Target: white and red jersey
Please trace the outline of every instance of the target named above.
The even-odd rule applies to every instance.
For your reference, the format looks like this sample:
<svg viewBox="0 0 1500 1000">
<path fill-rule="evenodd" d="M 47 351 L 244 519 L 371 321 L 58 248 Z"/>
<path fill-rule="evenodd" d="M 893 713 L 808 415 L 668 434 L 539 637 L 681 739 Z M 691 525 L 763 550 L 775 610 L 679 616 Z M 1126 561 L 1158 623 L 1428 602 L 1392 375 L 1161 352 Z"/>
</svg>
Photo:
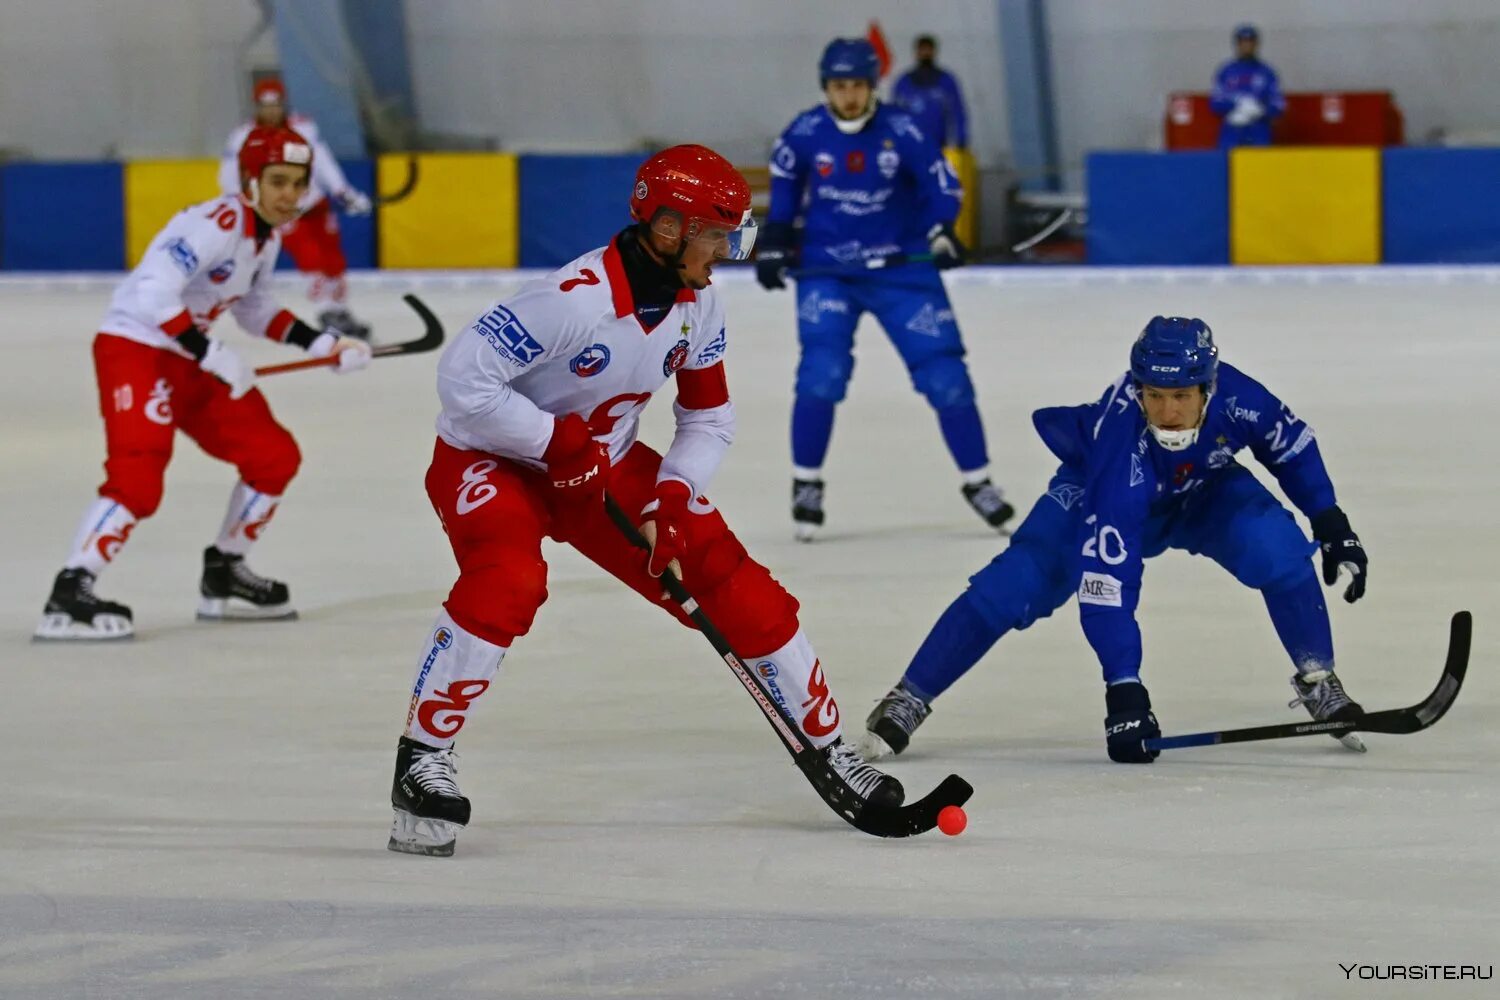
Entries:
<svg viewBox="0 0 1500 1000">
<path fill-rule="evenodd" d="M 321 139 L 318 127 L 310 118 L 297 114 L 289 114 L 285 124 L 301 135 L 313 150 L 313 164 L 307 192 L 299 199 L 298 206 L 304 212 L 325 198 L 339 200 L 352 190 L 333 153 Z M 226 141 L 219 171 L 219 184 L 224 194 L 237 194 L 241 191 L 238 158 L 247 136 L 256 125 L 252 120 L 233 129 Z"/>
<path fill-rule="evenodd" d="M 648 331 L 638 317 L 616 237 L 609 245 L 586 254 L 489 308 L 448 345 L 438 365 L 438 389 L 443 408 L 437 420 L 437 434 L 454 447 L 490 452 L 539 469 L 557 418 L 576 413 L 586 420 L 595 438 L 608 446 L 612 460 L 618 461 L 636 441 L 641 410 L 672 376 L 676 377 L 676 435 L 663 460 L 658 480 L 681 479 L 697 494 L 704 492 L 734 434 L 734 415 L 723 367 L 726 339 L 723 305 L 714 289 L 681 291 L 664 316 Z"/>
<path fill-rule="evenodd" d="M 263 241 L 257 239 L 254 211 L 239 196 L 226 196 L 189 207 L 176 215 L 155 237 L 138 265 L 115 290 L 100 331 L 187 355 L 174 338 L 193 325 L 205 333 L 223 311 L 231 310 L 239 324 L 250 334 L 282 341 L 295 318 L 271 298 L 268 287 L 280 247 L 280 237 L 272 230 Z"/>
</svg>

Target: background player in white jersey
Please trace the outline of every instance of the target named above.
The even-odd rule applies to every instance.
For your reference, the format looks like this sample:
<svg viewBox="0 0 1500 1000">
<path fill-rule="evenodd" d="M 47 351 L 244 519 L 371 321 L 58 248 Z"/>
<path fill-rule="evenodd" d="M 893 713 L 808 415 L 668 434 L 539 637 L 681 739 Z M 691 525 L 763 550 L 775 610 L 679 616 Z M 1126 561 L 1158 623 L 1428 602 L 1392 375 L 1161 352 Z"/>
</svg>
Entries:
<svg viewBox="0 0 1500 1000">
<path fill-rule="evenodd" d="M 338 353 L 340 373 L 364 368 L 372 354 L 364 342 L 310 328 L 272 300 L 267 287 L 280 245 L 275 227 L 295 218 L 315 157 L 302 136 L 285 127 L 253 129 L 239 152 L 241 192 L 189 207 L 174 217 L 154 239 L 141 262 L 116 290 L 92 347 L 107 445 L 106 479 L 79 526 L 69 557 L 55 581 L 35 636 L 42 639 L 116 639 L 133 634 L 132 614 L 127 606 L 98 598 L 93 592 L 94 579 L 115 557 L 137 523 L 157 510 L 176 431 L 181 430 L 208 454 L 236 465 L 239 473 L 218 538 L 204 553 L 199 618 L 294 617 L 286 585 L 251 573 L 243 558 L 271 518 L 301 459 L 292 435 L 274 419 L 263 395 L 253 387 L 254 373 L 227 345 L 206 335 L 214 320 L 227 309 L 250 334 L 296 345 L 319 357 Z"/>
<path fill-rule="evenodd" d="M 348 182 L 331 150 L 322 141 L 316 124 L 309 117 L 289 112 L 284 85 L 279 79 L 270 78 L 259 81 L 254 87 L 255 119 L 239 126 L 228 136 L 221 160 L 220 181 L 221 191 L 232 195 L 240 190 L 238 155 L 245 138 L 255 127 L 289 127 L 303 137 L 314 152 L 311 180 L 299 203 L 301 214 L 284 226 L 281 233 L 284 247 L 302 273 L 312 275 L 308 298 L 320 309 L 318 320 L 322 326 L 346 335 L 368 339 L 369 327 L 357 321 L 347 308 L 346 260 L 340 242 L 338 221 L 329 200 L 336 201 L 351 215 L 365 215 L 371 211 L 371 199 Z"/>
<path fill-rule="evenodd" d="M 638 172 L 630 206 L 636 223 L 611 241 L 494 305 L 451 343 L 440 362 L 438 439 L 425 483 L 461 570 L 419 658 L 404 733 L 399 741 L 392 794 L 395 814 L 389 848 L 410 853 L 451 856 L 458 828 L 469 822 L 470 804 L 456 785 L 453 745 L 473 701 L 490 687 L 510 646 L 528 631 L 547 594 L 542 538 L 565 541 L 647 599 L 689 623 L 659 582 L 663 571 L 678 574 L 738 653 L 754 665 L 767 694 L 798 720 L 806 738 L 856 791 L 875 804 L 898 805 L 905 794 L 897 781 L 869 766 L 842 740 L 838 708 L 797 616 L 799 604 L 744 548 L 704 493 L 732 438 L 735 419 L 724 370 L 726 335 L 722 303 L 708 284 L 716 260 L 747 258 L 755 238 L 748 183 L 723 158 L 702 146 L 676 146 L 649 159 Z M 674 375 L 676 432 L 665 456 L 637 441 L 639 413 L 654 394 Z M 633 547 L 610 521 L 601 502 L 605 486 L 625 511 L 639 516 L 642 532 L 653 544 L 649 555 Z"/>
</svg>

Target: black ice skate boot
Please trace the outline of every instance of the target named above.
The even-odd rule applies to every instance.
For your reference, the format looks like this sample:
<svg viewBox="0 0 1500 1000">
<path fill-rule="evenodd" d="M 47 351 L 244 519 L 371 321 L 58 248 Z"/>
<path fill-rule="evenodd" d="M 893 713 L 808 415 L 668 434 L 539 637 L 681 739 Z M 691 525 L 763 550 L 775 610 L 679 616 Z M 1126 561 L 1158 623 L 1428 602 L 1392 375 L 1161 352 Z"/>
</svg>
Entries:
<svg viewBox="0 0 1500 1000">
<path fill-rule="evenodd" d="M 1344 690 L 1340 681 L 1331 669 L 1319 669 L 1293 676 L 1291 682 L 1297 697 L 1289 703 L 1289 707 L 1304 705 L 1314 719 L 1320 721 L 1350 721 L 1358 719 L 1365 714 L 1362 706 L 1352 700 Z M 1367 748 L 1360 737 L 1354 732 L 1339 734 L 1330 734 L 1347 748 L 1364 753 Z"/>
<path fill-rule="evenodd" d="M 227 621 L 232 620 L 280 620 L 297 618 L 297 612 L 289 604 L 289 590 L 285 583 L 260 576 L 248 568 L 243 556 L 223 552 L 213 545 L 204 550 L 204 567 L 200 585 L 201 598 L 197 613 L 199 620 Z"/>
<path fill-rule="evenodd" d="M 82 568 L 63 569 L 56 577 L 42 617 L 34 632 L 34 640 L 114 640 L 133 637 L 133 622 L 131 610 L 125 605 L 100 598 L 93 592 L 94 575 Z"/>
<path fill-rule="evenodd" d="M 318 315 L 319 323 L 324 331 L 355 338 L 368 342 L 370 338 L 370 327 L 356 319 L 347 308 L 339 307 L 325 310 Z"/>
<path fill-rule="evenodd" d="M 930 705 L 898 683 L 879 703 L 866 719 L 866 732 L 859 742 L 859 748 L 865 758 L 871 760 L 902 753 L 908 745 L 912 734 L 931 712 Z"/>
<path fill-rule="evenodd" d="M 794 478 L 792 490 L 792 513 L 797 540 L 805 542 L 812 541 L 824 523 L 823 499 L 824 495 L 824 482 L 820 479 L 806 479 Z"/>
<path fill-rule="evenodd" d="M 846 743 L 840 738 L 821 750 L 833 769 L 868 803 L 883 807 L 898 807 L 904 802 L 904 790 L 899 781 L 868 764 L 854 747 Z"/>
<path fill-rule="evenodd" d="M 391 799 L 395 811 L 388 847 L 392 851 L 430 856 L 448 857 L 453 855 L 458 830 L 468 823 L 470 816 L 470 801 L 460 793 L 456 780 L 456 753 L 450 748 L 440 750 L 402 736 L 399 741 Z"/>
<path fill-rule="evenodd" d="M 988 478 L 977 483 L 962 485 L 962 494 L 971 507 L 992 527 L 1003 532 L 1005 523 L 1014 516 L 1015 511 Z"/>
</svg>

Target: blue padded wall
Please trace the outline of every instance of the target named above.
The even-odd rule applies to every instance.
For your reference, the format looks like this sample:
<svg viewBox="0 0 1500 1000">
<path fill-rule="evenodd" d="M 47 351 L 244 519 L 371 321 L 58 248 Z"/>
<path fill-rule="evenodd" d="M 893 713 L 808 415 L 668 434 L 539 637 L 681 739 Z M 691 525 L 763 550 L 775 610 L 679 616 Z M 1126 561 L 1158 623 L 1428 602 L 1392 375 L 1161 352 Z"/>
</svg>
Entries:
<svg viewBox="0 0 1500 1000">
<path fill-rule="evenodd" d="M 1087 259 L 1090 264 L 1117 265 L 1221 265 L 1229 263 L 1229 203 L 1228 158 L 1222 150 L 1166 153 L 1101 152 L 1087 156 L 1088 212 Z"/>
<path fill-rule="evenodd" d="M 91 163 L 8 164 L 0 173 L 0 262 L 8 270 L 120 270 L 124 268 L 124 215 L 123 170 L 119 162 Z"/>
<path fill-rule="evenodd" d="M 643 153 L 613 155 L 523 155 L 520 159 L 520 235 L 519 262 L 522 267 L 558 267 L 586 251 L 602 245 L 630 221 L 628 205 L 636 170 L 646 157 Z"/>
</svg>

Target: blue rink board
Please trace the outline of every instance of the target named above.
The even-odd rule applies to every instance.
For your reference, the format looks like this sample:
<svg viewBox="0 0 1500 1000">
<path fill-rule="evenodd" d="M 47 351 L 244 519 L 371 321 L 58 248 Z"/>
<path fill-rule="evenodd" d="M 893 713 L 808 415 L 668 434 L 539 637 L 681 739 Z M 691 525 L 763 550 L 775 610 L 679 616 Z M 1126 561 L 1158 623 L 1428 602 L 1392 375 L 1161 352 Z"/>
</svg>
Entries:
<svg viewBox="0 0 1500 1000">
<path fill-rule="evenodd" d="M 1222 150 L 1166 153 L 1099 152 L 1087 156 L 1088 223 L 1086 234 L 1088 263 L 1105 265 L 1221 265 L 1229 262 L 1228 157 Z"/>
</svg>

